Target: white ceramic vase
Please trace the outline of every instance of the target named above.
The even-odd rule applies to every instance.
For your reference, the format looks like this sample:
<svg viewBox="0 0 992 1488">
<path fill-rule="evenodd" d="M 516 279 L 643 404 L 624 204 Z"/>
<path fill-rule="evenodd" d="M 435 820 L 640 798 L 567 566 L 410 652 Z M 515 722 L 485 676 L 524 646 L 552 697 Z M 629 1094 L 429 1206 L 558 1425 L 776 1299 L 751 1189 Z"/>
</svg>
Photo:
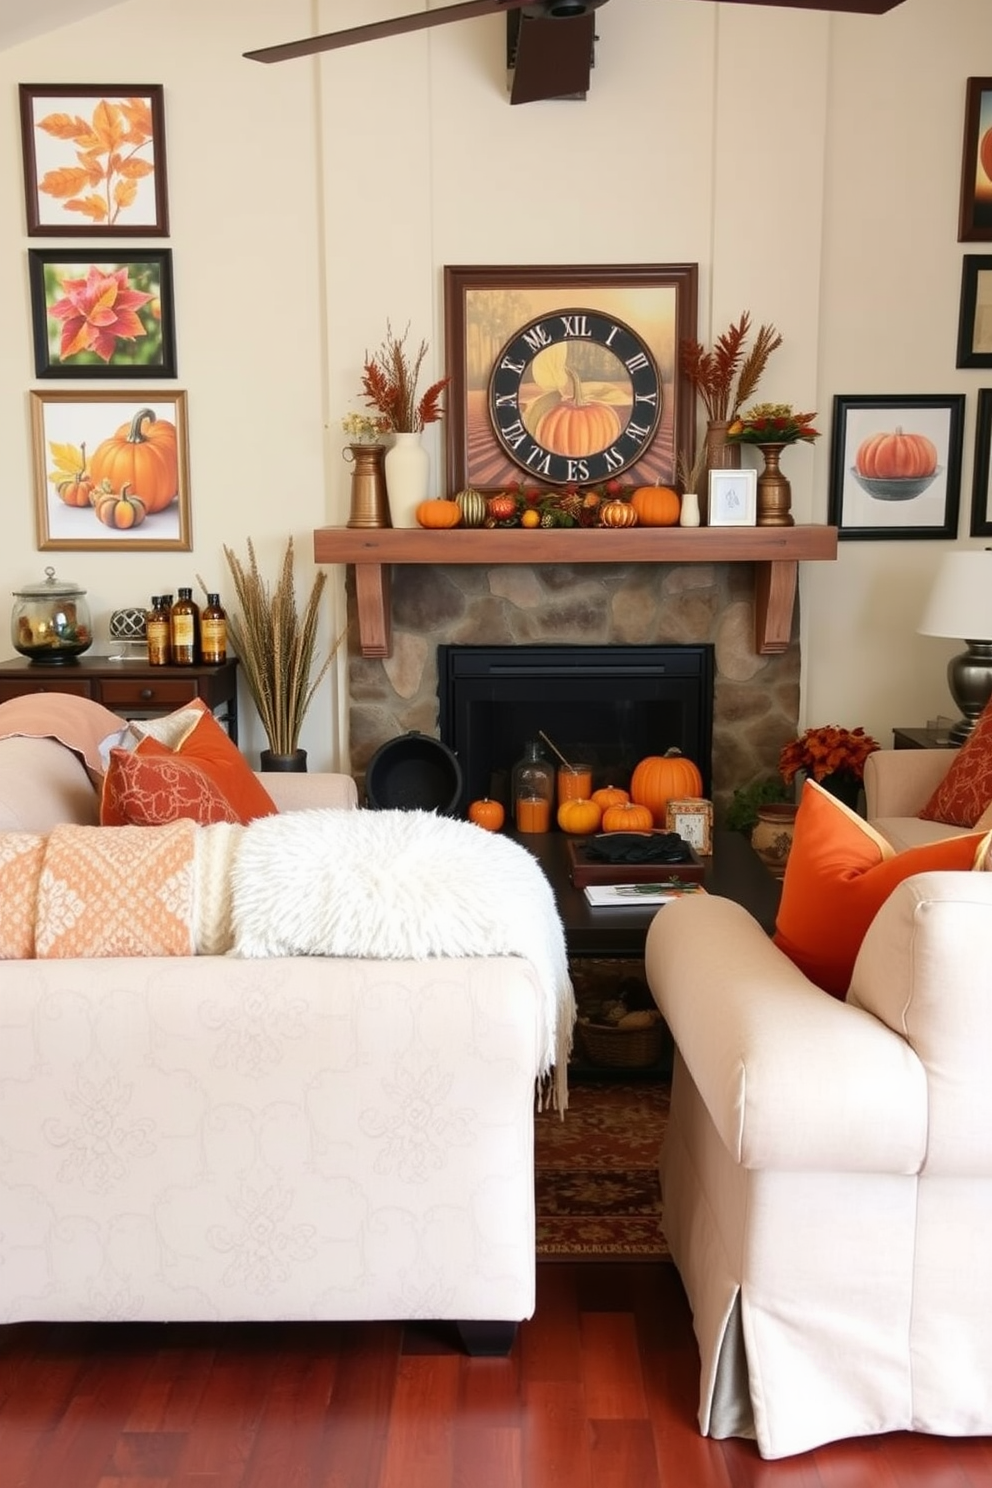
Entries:
<svg viewBox="0 0 992 1488">
<path fill-rule="evenodd" d="M 429 457 L 420 433 L 398 432 L 393 435 L 394 443 L 386 452 L 384 461 L 385 481 L 393 526 L 397 528 L 417 527 L 416 507 L 427 498 L 429 493 Z"/>
<path fill-rule="evenodd" d="M 687 492 L 682 495 L 681 502 L 679 524 L 684 527 L 699 527 L 701 519 L 700 508 L 698 494 L 694 492 Z"/>
</svg>

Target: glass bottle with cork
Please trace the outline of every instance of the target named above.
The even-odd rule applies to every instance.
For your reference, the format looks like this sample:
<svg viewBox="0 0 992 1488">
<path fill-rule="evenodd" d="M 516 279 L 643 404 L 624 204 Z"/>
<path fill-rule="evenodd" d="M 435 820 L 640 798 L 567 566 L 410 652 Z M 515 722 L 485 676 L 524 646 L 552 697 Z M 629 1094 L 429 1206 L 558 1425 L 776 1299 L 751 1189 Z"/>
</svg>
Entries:
<svg viewBox="0 0 992 1488">
<path fill-rule="evenodd" d="M 146 624 L 145 628 L 149 666 L 165 666 L 170 663 L 171 653 L 171 636 L 170 613 L 161 596 L 153 596 L 151 600 L 151 608 L 146 614 Z"/>
<path fill-rule="evenodd" d="M 170 646 L 172 665 L 196 665 L 198 652 L 199 608 L 193 600 L 191 587 L 178 587 L 178 596 L 170 611 Z"/>
<path fill-rule="evenodd" d="M 511 775 L 511 798 L 516 829 L 523 833 L 538 833 L 550 831 L 551 810 L 555 784 L 555 768 L 542 752 L 539 741 L 533 740 L 526 743 L 523 757 L 514 765 Z"/>
<path fill-rule="evenodd" d="M 207 602 L 200 615 L 200 651 L 203 665 L 220 665 L 226 661 L 227 634 L 226 613 L 221 604 L 219 593 L 208 591 Z"/>
</svg>

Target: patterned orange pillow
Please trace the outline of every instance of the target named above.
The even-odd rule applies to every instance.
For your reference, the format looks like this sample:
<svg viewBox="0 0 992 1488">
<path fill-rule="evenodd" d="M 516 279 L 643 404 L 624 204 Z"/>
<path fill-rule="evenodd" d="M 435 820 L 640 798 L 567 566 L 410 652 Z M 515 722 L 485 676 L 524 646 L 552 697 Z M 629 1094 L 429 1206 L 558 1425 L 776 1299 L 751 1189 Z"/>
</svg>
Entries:
<svg viewBox="0 0 992 1488">
<path fill-rule="evenodd" d="M 922 819 L 965 828 L 973 828 L 992 802 L 992 698 L 979 717 L 972 733 L 954 756 L 948 772 L 918 816 Z"/>
<path fill-rule="evenodd" d="M 787 864 L 773 941 L 811 981 L 841 1000 L 846 997 L 854 964 L 863 939 L 875 914 L 897 885 L 910 876 L 934 870 L 971 871 L 988 838 L 980 833 L 955 836 L 898 852 L 867 823 L 813 781 L 805 781 Z"/>
<path fill-rule="evenodd" d="M 182 759 L 167 751 L 151 755 L 116 747 L 111 749 L 101 797 L 100 826 L 160 826 L 186 818 L 202 825 L 223 822 L 242 824 L 242 818 L 221 789 L 200 764 Z"/>
<path fill-rule="evenodd" d="M 141 736 L 135 752 L 143 757 L 164 756 L 197 765 L 210 778 L 236 813 L 235 819 L 244 825 L 252 819 L 277 813 L 277 807 L 236 746 L 202 700 L 196 700 L 163 719 L 131 723 L 130 728 Z"/>
</svg>

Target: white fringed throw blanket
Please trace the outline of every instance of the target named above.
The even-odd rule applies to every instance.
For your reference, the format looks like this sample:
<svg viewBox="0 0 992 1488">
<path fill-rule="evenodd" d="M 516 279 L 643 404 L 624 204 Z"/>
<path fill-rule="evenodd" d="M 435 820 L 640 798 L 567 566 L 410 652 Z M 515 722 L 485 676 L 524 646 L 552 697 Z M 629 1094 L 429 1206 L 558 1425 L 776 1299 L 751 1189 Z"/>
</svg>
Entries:
<svg viewBox="0 0 992 1488">
<path fill-rule="evenodd" d="M 234 954 L 249 957 L 316 955 L 386 959 L 510 955 L 527 958 L 537 971 L 543 995 L 542 1079 L 555 1070 L 554 1102 L 563 1112 L 567 1104 L 566 1070 L 575 1018 L 575 1001 L 568 971 L 564 934 L 551 887 L 533 856 L 516 843 L 468 823 L 420 811 L 364 811 L 316 809 L 253 820 L 241 833 L 231 869 L 231 919 Z"/>
</svg>

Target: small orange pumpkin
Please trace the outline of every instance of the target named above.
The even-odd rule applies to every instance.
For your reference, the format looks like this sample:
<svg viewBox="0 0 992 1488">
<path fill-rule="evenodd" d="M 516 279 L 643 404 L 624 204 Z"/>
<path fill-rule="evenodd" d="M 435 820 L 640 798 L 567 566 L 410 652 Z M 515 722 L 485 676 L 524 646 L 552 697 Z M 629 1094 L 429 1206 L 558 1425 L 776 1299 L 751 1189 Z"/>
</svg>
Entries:
<svg viewBox="0 0 992 1488">
<path fill-rule="evenodd" d="M 517 515 L 517 503 L 515 497 L 503 492 L 488 499 L 488 516 L 497 522 L 513 520 Z"/>
<path fill-rule="evenodd" d="M 176 426 L 167 420 L 158 419 L 151 408 L 139 408 L 130 422 L 119 427 L 115 434 L 98 445 L 90 460 L 90 474 L 95 486 L 106 480 L 115 491 L 122 491 L 126 483 L 148 512 L 156 512 L 167 508 L 178 494 L 178 463 Z"/>
<path fill-rule="evenodd" d="M 564 802 L 558 807 L 557 822 L 562 831 L 572 835 L 588 835 L 599 830 L 602 818 L 602 810 L 594 800 L 583 798 L 576 798 Z"/>
<path fill-rule="evenodd" d="M 629 792 L 619 787 L 613 786 L 606 786 L 593 791 L 591 797 L 605 812 L 609 807 L 622 805 L 630 801 Z"/>
<path fill-rule="evenodd" d="M 599 513 L 599 521 L 602 526 L 614 528 L 622 528 L 631 527 L 638 524 L 638 514 L 630 502 L 622 499 L 616 498 L 605 502 L 601 507 Z"/>
<path fill-rule="evenodd" d="M 93 505 L 98 520 L 109 527 L 125 530 L 139 526 L 145 521 L 146 507 L 142 499 L 136 495 L 132 495 L 126 482 L 120 493 L 115 492 L 104 483 L 96 495 Z"/>
<path fill-rule="evenodd" d="M 643 526 L 669 526 L 678 524 L 681 510 L 681 502 L 678 493 L 672 488 L 659 485 L 638 487 L 633 493 L 629 502 L 637 513 L 639 524 Z"/>
<path fill-rule="evenodd" d="M 456 501 L 443 498 L 432 498 L 420 503 L 416 508 L 415 517 L 420 526 L 431 529 L 449 529 L 459 525 L 462 519 L 461 509 Z"/>
<path fill-rule="evenodd" d="M 695 763 L 683 756 L 677 748 L 671 748 L 662 756 L 649 756 L 638 763 L 632 775 L 630 790 L 633 802 L 650 808 L 655 826 L 665 828 L 666 805 L 670 799 L 682 797 L 701 797 L 703 793 L 702 775 Z"/>
<path fill-rule="evenodd" d="M 488 798 L 482 798 L 474 801 L 469 805 L 467 815 L 469 820 L 478 826 L 488 831 L 498 832 L 503 825 L 505 818 L 504 808 L 499 802 Z"/>
<path fill-rule="evenodd" d="M 85 442 L 80 446 L 81 468 L 70 477 L 58 483 L 56 488 L 59 497 L 67 506 L 87 507 L 92 504 L 94 485 L 86 469 Z"/>
<path fill-rule="evenodd" d="M 654 826 L 653 814 L 649 807 L 629 801 L 609 807 L 604 811 L 601 825 L 603 832 L 630 831 L 650 831 Z"/>
</svg>

